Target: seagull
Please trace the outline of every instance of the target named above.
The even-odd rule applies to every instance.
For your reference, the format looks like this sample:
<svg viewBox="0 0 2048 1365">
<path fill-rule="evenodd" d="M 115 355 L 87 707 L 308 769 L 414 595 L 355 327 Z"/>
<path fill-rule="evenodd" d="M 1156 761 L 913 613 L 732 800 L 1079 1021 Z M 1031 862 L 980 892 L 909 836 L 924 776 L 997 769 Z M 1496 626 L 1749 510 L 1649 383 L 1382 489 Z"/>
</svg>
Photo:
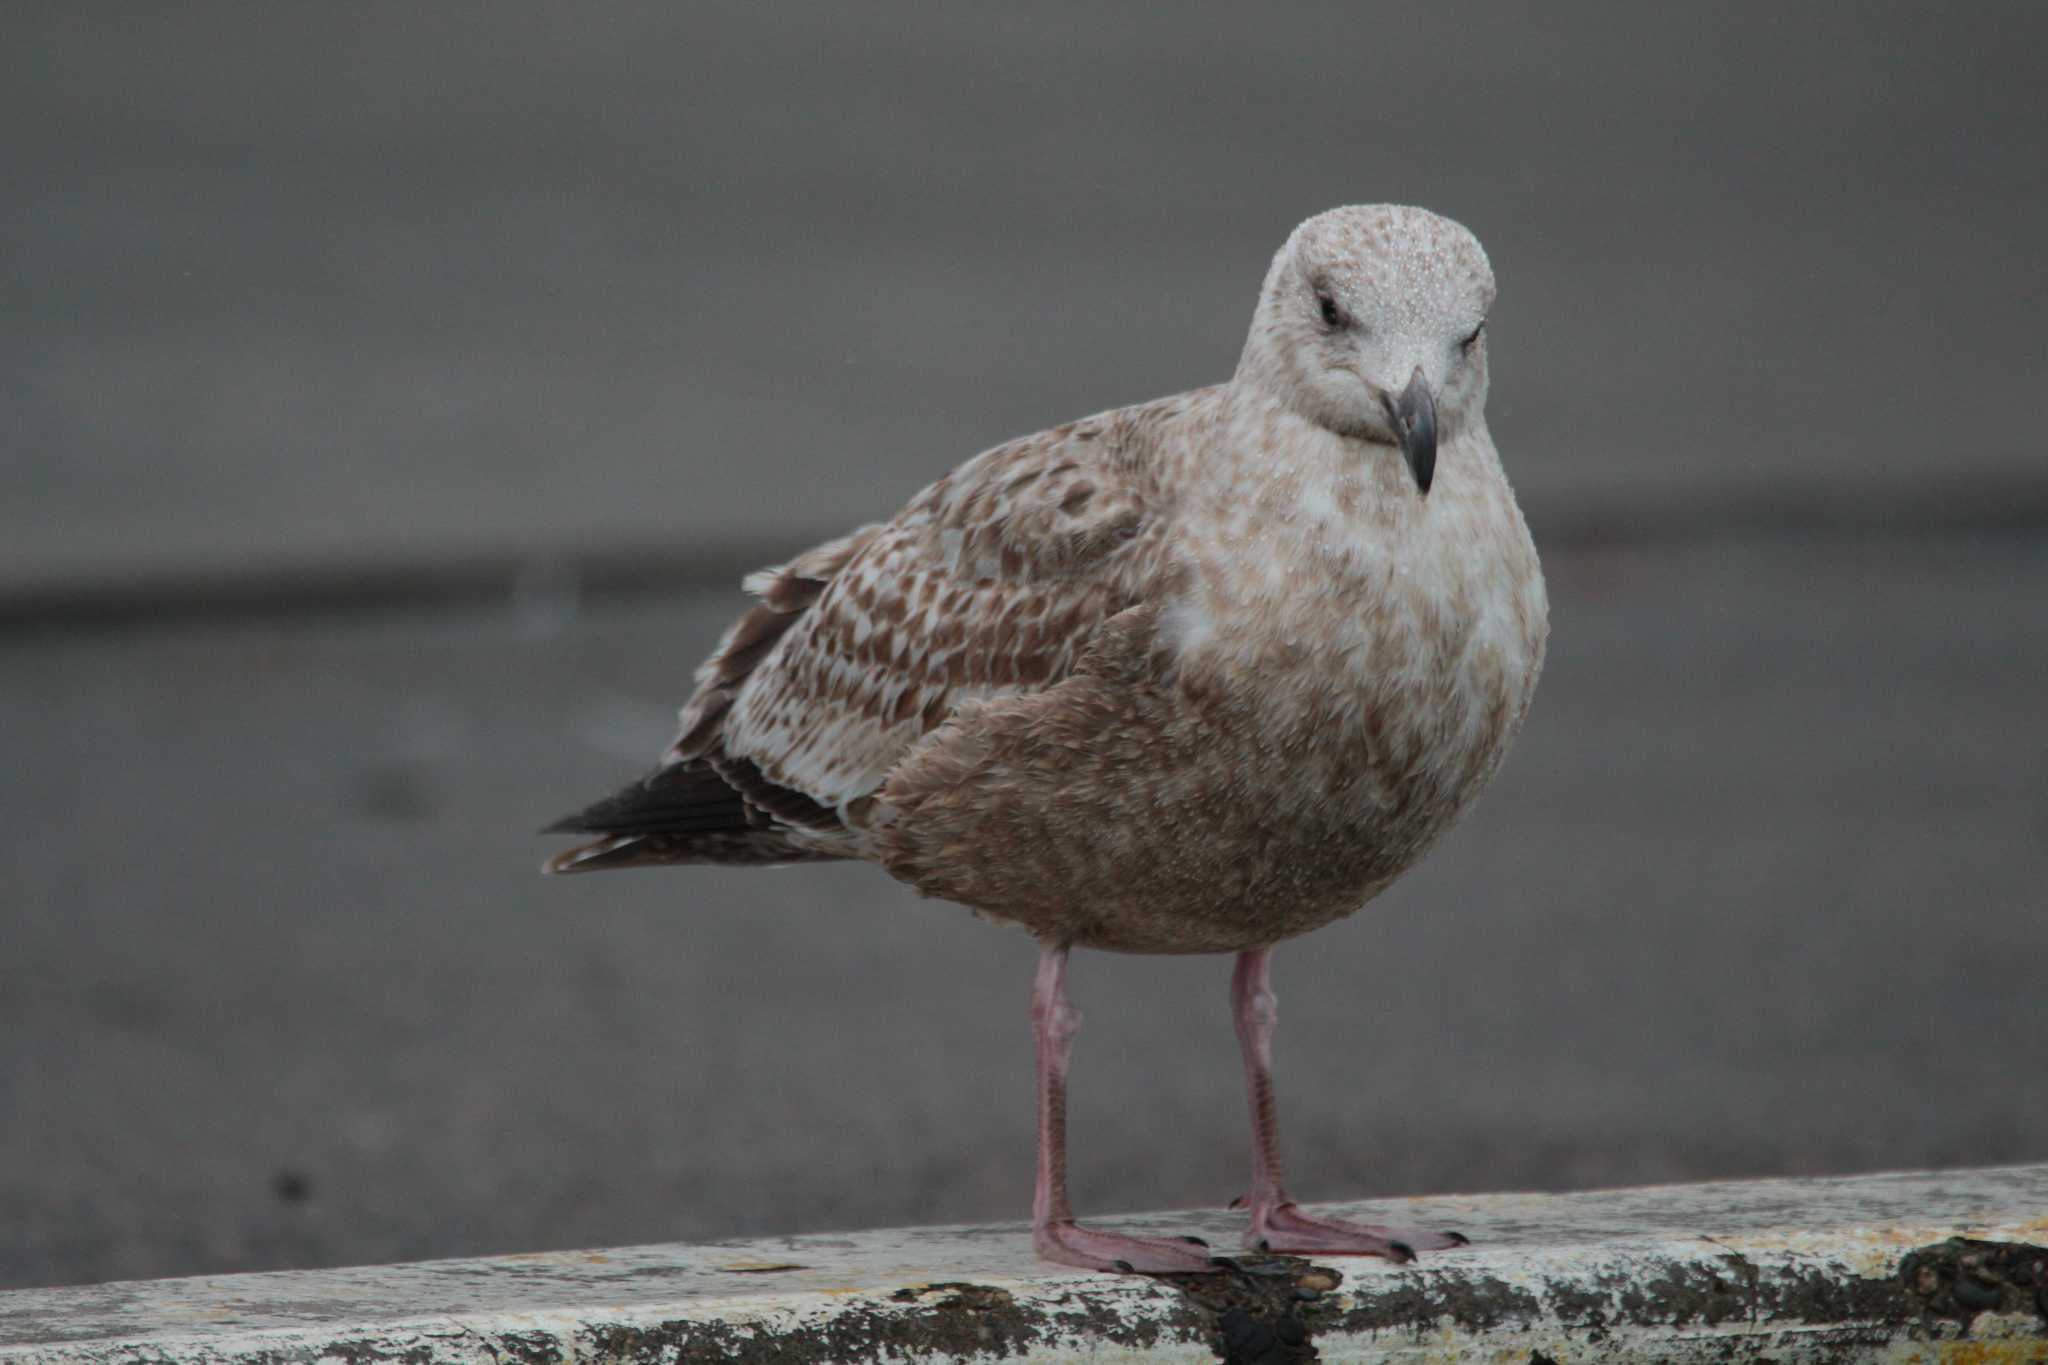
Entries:
<svg viewBox="0 0 2048 1365">
<path fill-rule="evenodd" d="M 549 860 L 555 874 L 655 865 L 867 860 L 916 890 L 1027 930 L 1041 945 L 1031 999 L 1038 1125 L 1032 1244 L 1046 1260 L 1105 1272 L 1186 1273 L 1223 1266 L 1197 1238 L 1133 1237 L 1077 1223 L 1066 1190 L 1066 1080 L 1079 1017 L 1066 992 L 1069 951 L 1235 954 L 1231 993 L 1253 1128 L 1247 1246 L 1277 1252 L 1410 1258 L 1466 1243 L 1461 1234 L 1352 1224 L 1301 1210 L 1283 1179 L 1270 1063 L 1277 1008 L 1268 973 L 1273 946 L 1355 912 L 1421 858 L 1489 781 L 1523 722 L 1545 658 L 1548 606 L 1538 557 L 1486 425 L 1487 317 L 1496 289 L 1485 251 L 1465 227 L 1418 207 L 1337 208 L 1302 222 L 1271 261 L 1236 371 L 1228 382 L 1081 419 L 989 449 L 933 483 L 896 514 L 745 579 L 753 599 L 699 669 L 675 739 L 652 774 L 549 828 L 596 838 Z"/>
</svg>

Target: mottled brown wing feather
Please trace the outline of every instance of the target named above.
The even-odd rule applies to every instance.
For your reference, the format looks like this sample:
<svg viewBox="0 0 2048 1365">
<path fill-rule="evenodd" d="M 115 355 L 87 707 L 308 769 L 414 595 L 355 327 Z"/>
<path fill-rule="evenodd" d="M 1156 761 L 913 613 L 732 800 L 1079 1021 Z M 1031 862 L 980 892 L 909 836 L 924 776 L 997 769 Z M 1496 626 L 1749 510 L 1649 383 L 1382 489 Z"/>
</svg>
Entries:
<svg viewBox="0 0 2048 1365">
<path fill-rule="evenodd" d="M 1158 415 L 1142 407 L 1105 415 L 991 449 L 924 491 L 891 522 L 828 548 L 834 571 L 824 576 L 804 559 L 751 580 L 764 603 L 743 619 L 707 668 L 672 759 L 750 762 L 765 782 L 840 813 L 876 790 L 909 749 L 964 702 L 1044 689 L 1070 674 L 1095 628 L 1156 582 L 1164 511 L 1145 456 Z M 757 619 L 778 601 L 809 598 L 801 609 L 767 624 Z"/>
</svg>

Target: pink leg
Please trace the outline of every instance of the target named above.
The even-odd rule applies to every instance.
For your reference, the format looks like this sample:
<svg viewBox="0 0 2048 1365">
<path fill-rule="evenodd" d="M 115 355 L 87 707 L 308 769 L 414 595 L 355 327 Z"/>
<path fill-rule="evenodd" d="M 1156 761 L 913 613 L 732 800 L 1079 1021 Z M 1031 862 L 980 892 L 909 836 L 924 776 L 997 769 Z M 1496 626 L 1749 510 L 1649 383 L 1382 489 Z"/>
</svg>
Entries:
<svg viewBox="0 0 2048 1365">
<path fill-rule="evenodd" d="M 1036 1045 L 1038 1149 L 1032 1244 L 1039 1255 L 1048 1260 L 1095 1270 L 1156 1273 L 1216 1270 L 1205 1245 L 1195 1239 L 1175 1240 L 1137 1238 L 1083 1228 L 1075 1222 L 1068 1202 L 1065 1146 L 1066 1080 L 1073 1039 L 1081 1017 L 1067 1000 L 1064 984 L 1067 950 L 1048 946 L 1042 951 L 1035 980 L 1031 1010 Z"/>
<path fill-rule="evenodd" d="M 1467 1245 L 1469 1240 L 1455 1232 L 1428 1232 L 1313 1218 L 1302 1212 L 1285 1190 L 1279 1151 L 1271 1066 L 1271 1042 L 1277 1018 L 1277 1001 L 1268 984 L 1270 947 L 1240 953 L 1232 980 L 1233 1013 L 1245 1067 L 1252 1126 L 1253 1184 L 1246 1200 L 1252 1218 L 1245 1242 L 1254 1249 L 1307 1254 L 1351 1254 L 1380 1256 L 1398 1262 L 1411 1261 L 1417 1250 L 1435 1250 Z"/>
</svg>

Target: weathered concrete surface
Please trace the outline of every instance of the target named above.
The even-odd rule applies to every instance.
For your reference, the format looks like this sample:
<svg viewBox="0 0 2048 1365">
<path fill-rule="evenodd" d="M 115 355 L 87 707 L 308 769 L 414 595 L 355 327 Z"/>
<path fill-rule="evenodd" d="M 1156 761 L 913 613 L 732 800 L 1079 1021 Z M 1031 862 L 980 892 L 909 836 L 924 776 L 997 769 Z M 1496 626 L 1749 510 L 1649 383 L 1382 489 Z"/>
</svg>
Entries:
<svg viewBox="0 0 2048 1365">
<path fill-rule="evenodd" d="M 785 1364 L 883 1359 L 978 1359 L 1286 1362 L 1300 1360 L 2040 1361 L 2048 1352 L 2048 1167 L 2035 1167 L 1539 1195 L 1443 1197 L 1340 1206 L 1352 1217 L 1467 1230 L 1476 1246 L 1400 1268 L 1361 1259 L 1320 1266 L 1297 1258 L 1249 1257 L 1223 1276 L 1142 1278 L 1084 1275 L 1033 1261 L 1024 1227 L 938 1228 L 125 1284 L 0 1294 L 0 1361 L 10 1365 L 102 1365 L 139 1359 L 173 1365 L 318 1361 L 489 1362 L 765 1360 Z M 1228 1215 L 1176 1213 L 1115 1219 L 1130 1228 L 1199 1232 L 1225 1248 L 1238 1230 Z"/>
</svg>

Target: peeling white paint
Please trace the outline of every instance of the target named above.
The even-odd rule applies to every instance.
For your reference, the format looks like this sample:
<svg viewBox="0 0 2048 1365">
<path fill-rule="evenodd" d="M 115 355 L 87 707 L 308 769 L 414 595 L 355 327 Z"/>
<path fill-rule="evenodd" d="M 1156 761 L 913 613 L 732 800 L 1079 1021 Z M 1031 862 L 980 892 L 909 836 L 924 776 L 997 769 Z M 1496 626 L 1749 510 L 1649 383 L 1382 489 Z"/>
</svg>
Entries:
<svg viewBox="0 0 2048 1365">
<path fill-rule="evenodd" d="M 1034 1261 L 1022 1226 L 911 1229 L 691 1246 L 656 1246 L 322 1271 L 242 1275 L 0 1293 L 0 1365 L 99 1365 L 126 1360 L 198 1365 L 401 1359 L 412 1365 L 508 1365 L 519 1360 L 708 1359 L 973 1359 L 1186 1362 L 1214 1360 L 1215 1317 L 1163 1282 L 1074 1272 Z M 1333 1260 L 1343 1285 L 1297 1308 L 1324 1361 L 1730 1360 L 2048 1361 L 2048 1320 L 2014 1297 L 1969 1322 L 1927 1315 L 1898 1288 L 1901 1258 L 1957 1235 L 2003 1243 L 2048 1244 L 2048 1165 L 1987 1170 L 1669 1187 L 1579 1194 L 1436 1197 L 1339 1206 L 1333 1211 L 1367 1221 L 1462 1228 L 1476 1245 L 1401 1268 L 1370 1260 Z M 1209 1212 L 1103 1219 L 1122 1228 L 1199 1233 L 1224 1248 L 1240 1230 L 1231 1215 Z M 1280 1286 L 1278 1301 L 1293 1305 L 1296 1276 L 1239 1276 L 1235 1283 Z"/>
</svg>

